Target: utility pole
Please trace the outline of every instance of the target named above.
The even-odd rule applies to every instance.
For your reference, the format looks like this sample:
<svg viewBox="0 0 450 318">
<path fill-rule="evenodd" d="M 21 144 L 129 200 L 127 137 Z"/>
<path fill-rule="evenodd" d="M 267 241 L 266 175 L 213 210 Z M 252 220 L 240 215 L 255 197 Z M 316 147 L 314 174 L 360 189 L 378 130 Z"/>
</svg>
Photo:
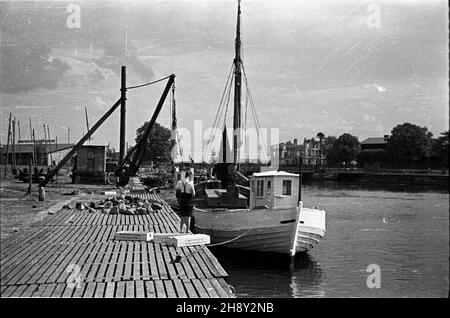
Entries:
<svg viewBox="0 0 450 318">
<path fill-rule="evenodd" d="M 28 194 L 31 194 L 32 184 L 32 160 L 30 160 L 29 162 L 29 166 L 28 183 Z"/>
<path fill-rule="evenodd" d="M 7 142 L 6 159 L 5 163 L 5 167 L 4 176 L 6 177 L 9 158 L 9 147 L 11 135 L 11 118 L 12 114 L 10 111 L 9 122 L 8 129 Z"/>
<path fill-rule="evenodd" d="M 47 164 L 48 167 L 48 156 L 49 152 L 48 148 L 47 137 L 46 126 L 44 122 L 43 126 L 44 130 L 44 141 L 46 157 L 45 160 Z"/>
<path fill-rule="evenodd" d="M 47 134 L 49 142 L 49 147 L 51 164 L 49 165 L 53 166 L 53 160 L 52 155 L 51 142 L 50 133 L 49 126 L 47 123 Z"/>
<path fill-rule="evenodd" d="M 32 149 L 32 158 L 33 166 L 37 165 L 36 164 L 36 152 L 35 147 L 33 141 L 33 135 L 31 121 L 31 117 L 29 117 L 29 121 L 30 135 L 30 139 L 33 144 Z"/>
<path fill-rule="evenodd" d="M 126 127 L 126 66 L 122 66 L 121 71 L 121 101 L 120 124 L 120 143 L 119 141 L 120 147 L 119 161 L 120 163 L 124 159 L 126 150 L 125 151 Z"/>
<path fill-rule="evenodd" d="M 15 169 L 16 167 L 16 161 L 15 144 L 15 125 L 16 121 L 15 116 L 12 122 L 12 168 Z"/>
<path fill-rule="evenodd" d="M 32 134 L 33 146 L 35 154 L 35 166 L 38 165 L 38 160 L 37 153 L 36 144 L 35 131 L 33 127 L 32 132 Z"/>
<path fill-rule="evenodd" d="M 20 121 L 17 122 L 18 128 L 18 150 L 19 154 L 18 161 L 18 165 L 21 165 L 22 163 L 22 155 L 20 149 L 21 151 L 20 146 L 21 137 L 20 128 Z"/>
<path fill-rule="evenodd" d="M 68 146 L 70 143 L 70 126 L 68 126 Z"/>
</svg>

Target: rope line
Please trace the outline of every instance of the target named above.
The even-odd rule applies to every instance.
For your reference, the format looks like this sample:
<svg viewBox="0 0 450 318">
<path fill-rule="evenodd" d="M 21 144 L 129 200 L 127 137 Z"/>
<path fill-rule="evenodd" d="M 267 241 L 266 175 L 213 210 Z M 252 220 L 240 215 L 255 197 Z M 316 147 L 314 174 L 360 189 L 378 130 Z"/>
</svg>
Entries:
<svg viewBox="0 0 450 318">
<path fill-rule="evenodd" d="M 168 75 L 170 76 L 167 76 L 158 80 L 147 83 L 146 83 L 139 85 L 134 86 L 126 87 L 127 90 L 138 88 L 139 88 L 150 85 L 157 83 L 169 78 L 172 75 Z"/>
</svg>

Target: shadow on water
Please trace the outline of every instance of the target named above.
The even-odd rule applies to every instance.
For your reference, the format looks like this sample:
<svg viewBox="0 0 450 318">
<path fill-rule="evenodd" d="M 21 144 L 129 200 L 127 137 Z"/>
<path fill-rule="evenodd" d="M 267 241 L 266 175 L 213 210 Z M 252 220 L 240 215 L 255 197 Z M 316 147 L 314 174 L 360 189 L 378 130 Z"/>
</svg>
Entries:
<svg viewBox="0 0 450 318">
<path fill-rule="evenodd" d="M 296 255 L 292 266 L 291 259 L 286 255 L 253 252 L 230 249 L 219 247 L 211 247 L 210 249 L 220 262 L 229 275 L 229 283 L 235 287 L 237 296 L 242 297 L 317 297 L 324 296 L 321 286 L 323 284 L 322 275 L 322 270 L 318 262 L 312 256 L 307 253 L 300 253 Z M 268 280 L 272 284 L 267 284 Z"/>
</svg>

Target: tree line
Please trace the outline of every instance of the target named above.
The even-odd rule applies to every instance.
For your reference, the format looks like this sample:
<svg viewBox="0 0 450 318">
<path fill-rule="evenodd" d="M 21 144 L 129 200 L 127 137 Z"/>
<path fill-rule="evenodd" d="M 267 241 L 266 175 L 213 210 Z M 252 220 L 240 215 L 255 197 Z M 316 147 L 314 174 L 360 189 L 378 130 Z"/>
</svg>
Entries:
<svg viewBox="0 0 450 318">
<path fill-rule="evenodd" d="M 361 150 L 361 145 L 357 137 L 347 133 L 343 134 L 337 138 L 332 136 L 324 137 L 323 149 L 326 159 L 327 165 L 360 165 L 376 163 L 438 163 L 448 168 L 449 130 L 442 132 L 437 138 L 433 138 L 433 134 L 425 127 L 421 127 L 417 125 L 406 122 L 398 125 L 392 129 L 391 133 L 387 139 L 385 147 Z"/>
<path fill-rule="evenodd" d="M 361 150 L 361 144 L 357 136 L 345 133 L 338 137 L 332 136 L 326 136 L 321 132 L 317 134 L 319 141 L 320 152 L 325 159 L 328 166 L 334 166 L 341 165 L 350 166 L 370 164 L 375 163 L 397 163 L 401 164 L 412 163 L 438 163 L 448 168 L 449 131 L 444 131 L 435 139 L 433 135 L 427 128 L 406 122 L 393 128 L 387 140 L 384 148 Z M 171 131 L 156 122 L 147 142 L 147 149 L 144 160 L 149 161 L 161 162 L 170 161 L 171 141 Z M 146 121 L 143 126 L 137 129 L 136 134 L 136 142 L 140 139 L 148 124 Z"/>
</svg>

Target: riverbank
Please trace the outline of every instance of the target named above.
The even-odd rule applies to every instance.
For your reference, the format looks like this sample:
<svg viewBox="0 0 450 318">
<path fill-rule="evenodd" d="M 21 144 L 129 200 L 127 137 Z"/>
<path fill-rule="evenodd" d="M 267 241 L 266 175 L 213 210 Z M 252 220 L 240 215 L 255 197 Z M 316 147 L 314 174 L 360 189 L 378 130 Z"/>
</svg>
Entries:
<svg viewBox="0 0 450 318">
<path fill-rule="evenodd" d="M 43 219 L 46 215 L 41 212 L 56 204 L 83 194 L 99 193 L 113 187 L 110 185 L 89 185 L 65 183 L 53 184 L 49 184 L 45 189 L 45 201 L 39 201 L 38 190 L 38 184 L 33 183 L 31 194 L 27 195 L 28 184 L 11 177 L 12 178 L 2 178 L 0 184 L 0 239 L 3 240 L 10 237 L 16 233 L 21 232 L 27 229 L 34 223 Z"/>
<path fill-rule="evenodd" d="M 355 170 L 348 169 L 350 170 L 338 169 L 340 170 L 333 170 L 322 172 L 307 172 L 303 174 L 303 181 L 321 181 L 325 180 L 341 182 L 373 183 L 388 184 L 399 184 L 422 185 L 431 185 L 448 188 L 449 184 L 449 176 L 448 172 L 444 173 L 435 173 L 417 172 L 408 170 L 402 171 L 376 171 L 376 172 L 353 169 Z"/>
</svg>

